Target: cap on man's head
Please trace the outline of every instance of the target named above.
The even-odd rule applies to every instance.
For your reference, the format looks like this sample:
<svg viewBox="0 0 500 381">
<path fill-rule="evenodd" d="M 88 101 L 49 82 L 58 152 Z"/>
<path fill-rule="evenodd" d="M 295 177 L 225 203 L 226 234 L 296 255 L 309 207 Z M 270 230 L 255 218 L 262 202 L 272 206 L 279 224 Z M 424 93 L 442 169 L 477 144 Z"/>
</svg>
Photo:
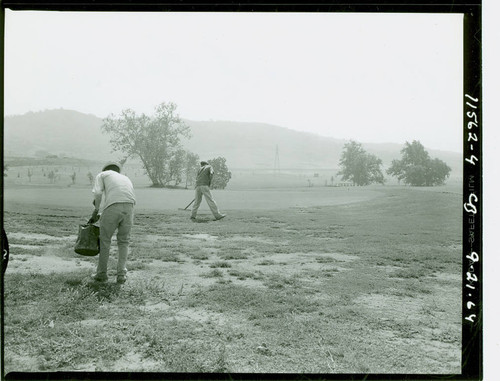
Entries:
<svg viewBox="0 0 500 381">
<path fill-rule="evenodd" d="M 109 162 L 108 162 L 103 166 L 102 171 L 110 170 L 114 170 L 116 172 L 120 173 L 121 171 L 121 165 L 117 162 L 111 161 Z"/>
<path fill-rule="evenodd" d="M 207 165 L 210 164 L 206 161 L 201 161 L 200 164 L 203 165 Z"/>
</svg>

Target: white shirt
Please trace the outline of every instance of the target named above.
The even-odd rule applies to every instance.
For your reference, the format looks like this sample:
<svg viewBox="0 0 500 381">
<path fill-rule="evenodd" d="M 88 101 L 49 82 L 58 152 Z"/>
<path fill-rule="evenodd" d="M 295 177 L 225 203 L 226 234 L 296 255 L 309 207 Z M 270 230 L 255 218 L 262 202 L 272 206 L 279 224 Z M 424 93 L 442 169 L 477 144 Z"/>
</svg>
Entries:
<svg viewBox="0 0 500 381">
<path fill-rule="evenodd" d="M 116 203 L 130 203 L 135 204 L 136 200 L 133 185 L 128 177 L 112 170 L 107 170 L 97 174 L 95 181 L 94 186 L 92 191 L 94 195 L 103 195 L 99 207 L 99 213 L 101 213 L 109 206 Z"/>
</svg>

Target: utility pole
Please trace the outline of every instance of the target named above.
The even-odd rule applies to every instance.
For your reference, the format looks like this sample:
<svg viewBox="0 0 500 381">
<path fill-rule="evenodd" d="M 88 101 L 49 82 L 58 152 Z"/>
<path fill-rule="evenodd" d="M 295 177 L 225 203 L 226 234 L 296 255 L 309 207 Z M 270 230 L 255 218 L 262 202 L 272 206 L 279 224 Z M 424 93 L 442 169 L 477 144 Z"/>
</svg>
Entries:
<svg viewBox="0 0 500 381">
<path fill-rule="evenodd" d="M 279 154 L 278 145 L 276 145 L 275 157 L 274 164 L 274 173 L 275 175 L 280 172 Z"/>
</svg>

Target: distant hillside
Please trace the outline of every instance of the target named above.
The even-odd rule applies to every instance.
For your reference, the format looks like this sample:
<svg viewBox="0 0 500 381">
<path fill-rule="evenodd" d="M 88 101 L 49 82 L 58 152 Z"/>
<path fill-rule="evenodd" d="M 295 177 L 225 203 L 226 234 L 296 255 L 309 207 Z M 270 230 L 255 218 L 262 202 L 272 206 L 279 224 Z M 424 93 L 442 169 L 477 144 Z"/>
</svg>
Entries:
<svg viewBox="0 0 500 381">
<path fill-rule="evenodd" d="M 309 133 L 295 131 L 290 129 L 266 124 L 230 122 L 225 121 L 205 122 L 185 121 L 191 128 L 193 137 L 184 143 L 186 147 L 203 158 L 210 158 L 223 155 L 231 165 L 237 168 L 274 168 L 276 158 L 279 159 L 279 166 L 284 169 L 305 168 L 331 168 L 337 166 L 339 154 L 345 141 L 327 138 Z"/>
<path fill-rule="evenodd" d="M 197 153 L 201 158 L 211 158 L 224 155 L 232 168 L 249 168 L 274 169 L 275 157 L 279 157 L 279 165 L 281 169 L 316 169 L 337 168 L 343 147 L 347 141 L 289 129 L 282 127 L 260 123 L 249 123 L 222 121 L 192 121 L 186 120 L 192 131 L 192 138 L 184 143 L 187 149 Z M 381 158 L 385 167 L 389 167 L 392 160 L 401 158 L 400 152 L 403 148 L 403 144 L 389 143 L 378 144 L 372 143 L 363 143 L 363 148 Z M 462 161 L 461 154 L 428 149 L 430 156 L 439 158 L 446 162 L 456 174 L 462 172 Z"/>
<path fill-rule="evenodd" d="M 110 154 L 111 148 L 108 137 L 102 134 L 100 128 L 102 120 L 96 116 L 75 111 L 59 109 L 39 112 L 30 112 L 23 115 L 4 117 L 4 140 L 5 156 L 37 156 L 44 157 L 46 153 L 92 160 L 108 160 L 114 157 Z"/>
<path fill-rule="evenodd" d="M 220 156 L 226 157 L 229 168 L 252 169 L 273 169 L 277 158 L 280 169 L 314 169 L 337 168 L 342 149 L 346 141 L 293 130 L 263 123 L 248 123 L 224 121 L 186 121 L 191 128 L 192 138 L 184 141 L 185 147 L 203 158 L 209 159 Z M 120 153 L 112 154 L 108 136 L 101 132 L 102 119 L 90 114 L 85 114 L 75 111 L 59 109 L 40 112 L 32 112 L 22 115 L 5 117 L 5 156 L 43 156 L 48 153 L 91 160 L 107 160 L 121 157 Z M 387 168 L 392 160 L 400 157 L 401 144 L 363 144 L 366 150 L 380 157 Z M 462 161 L 461 154 L 429 150 L 430 155 L 441 159 L 448 163 L 456 173 L 461 172 Z"/>
</svg>

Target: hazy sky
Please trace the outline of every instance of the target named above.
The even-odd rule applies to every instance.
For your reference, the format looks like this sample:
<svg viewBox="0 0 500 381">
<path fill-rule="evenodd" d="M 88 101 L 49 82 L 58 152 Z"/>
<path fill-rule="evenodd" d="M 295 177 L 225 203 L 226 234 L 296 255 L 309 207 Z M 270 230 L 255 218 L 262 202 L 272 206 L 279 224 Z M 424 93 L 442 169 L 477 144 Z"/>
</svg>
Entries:
<svg viewBox="0 0 500 381">
<path fill-rule="evenodd" d="M 104 117 L 127 108 L 149 115 L 160 102 L 175 102 L 181 117 L 193 120 L 223 120 L 267 123 L 322 135 L 365 142 L 387 142 L 402 143 L 418 138 L 426 147 L 462 152 L 462 14 L 250 13 L 86 13 L 64 12 L 14 12 L 6 9 L 5 24 L 5 114 L 10 115 L 47 109 L 64 108 Z"/>
</svg>

